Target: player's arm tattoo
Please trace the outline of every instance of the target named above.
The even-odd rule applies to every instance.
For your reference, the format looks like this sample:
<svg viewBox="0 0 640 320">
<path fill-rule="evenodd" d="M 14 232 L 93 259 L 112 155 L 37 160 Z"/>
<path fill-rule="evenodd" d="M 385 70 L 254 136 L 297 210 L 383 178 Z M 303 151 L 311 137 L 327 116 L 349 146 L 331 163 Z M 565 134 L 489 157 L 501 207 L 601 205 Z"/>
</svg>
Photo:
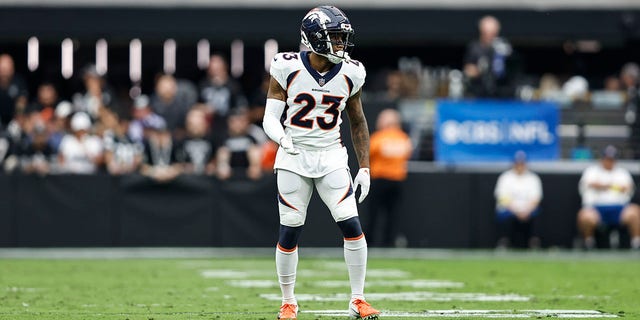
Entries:
<svg viewBox="0 0 640 320">
<path fill-rule="evenodd" d="M 360 98 L 361 92 L 359 91 L 347 100 L 346 109 L 350 124 L 350 128 L 353 144 L 360 168 L 369 168 L 369 131 L 366 119 L 363 110 L 362 103 Z"/>
</svg>

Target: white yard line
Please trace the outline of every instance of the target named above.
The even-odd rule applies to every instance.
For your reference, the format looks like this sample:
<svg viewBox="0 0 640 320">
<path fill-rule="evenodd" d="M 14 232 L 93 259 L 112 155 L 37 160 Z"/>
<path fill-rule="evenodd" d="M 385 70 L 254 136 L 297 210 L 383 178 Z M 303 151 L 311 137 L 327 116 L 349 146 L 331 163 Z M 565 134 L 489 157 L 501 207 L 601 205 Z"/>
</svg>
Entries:
<svg viewBox="0 0 640 320">
<path fill-rule="evenodd" d="M 367 288 L 378 287 L 398 287 L 398 286 L 414 288 L 460 288 L 464 287 L 464 283 L 445 280 L 376 280 L 372 281 L 367 281 Z M 258 279 L 254 280 L 248 279 L 236 280 L 231 280 L 225 281 L 229 286 L 241 288 L 275 288 L 279 286 L 277 280 L 272 280 Z M 348 281 L 338 280 L 312 281 L 298 280 L 299 284 L 307 285 L 313 287 L 336 288 L 349 288 L 350 284 Z"/>
<path fill-rule="evenodd" d="M 368 269 L 366 272 L 367 278 L 371 279 L 372 278 L 409 278 L 412 276 L 409 272 L 397 269 Z"/>
<path fill-rule="evenodd" d="M 594 310 L 470 310 L 455 309 L 451 310 L 433 310 L 421 312 L 382 311 L 381 316 L 386 317 L 433 318 L 463 318 L 467 317 L 482 318 L 537 318 L 546 317 L 569 318 L 616 318 L 617 315 L 609 314 Z M 344 317 L 348 316 L 348 311 L 344 310 L 301 310 L 300 313 L 306 313 L 313 314 L 317 316 L 323 316 Z"/>
<path fill-rule="evenodd" d="M 505 294 L 501 295 L 495 294 L 473 293 L 449 293 L 427 292 L 395 292 L 391 293 L 367 293 L 368 300 L 408 301 L 462 301 L 507 302 L 524 302 L 529 301 L 532 297 L 513 294 Z M 349 299 L 350 295 L 339 293 L 337 294 L 296 294 L 297 301 L 345 301 Z M 268 300 L 277 301 L 281 300 L 281 294 L 260 294 L 261 297 Z"/>
<path fill-rule="evenodd" d="M 17 287 L 6 287 L 6 291 L 9 292 L 28 292 L 30 293 L 40 291 L 44 290 L 40 288 L 35 288 Z"/>
<path fill-rule="evenodd" d="M 385 318 L 473 318 L 535 318 L 539 319 L 544 318 L 617 318 L 617 315 L 605 313 L 594 310 L 470 310 L 455 309 L 451 310 L 434 310 L 419 312 L 393 311 L 382 310 L 381 316 Z M 273 316 L 273 312 L 160 312 L 112 312 L 114 313 L 104 312 L 99 313 L 82 311 L 52 311 L 48 312 L 26 311 L 12 311 L 10 312 L 0 312 L 0 317 L 13 315 L 13 318 L 19 318 L 23 315 L 39 315 L 44 319 L 49 318 L 53 315 L 81 315 L 85 317 L 100 316 L 125 316 L 129 317 L 136 316 L 140 317 L 178 315 L 188 318 L 206 315 L 216 316 L 217 315 L 229 316 L 237 315 L 238 320 L 248 318 L 253 319 L 257 318 L 264 319 Z M 301 313 L 313 315 L 317 319 L 323 317 L 348 317 L 348 311 L 344 310 L 300 310 Z M 96 305 L 84 305 L 84 307 L 93 307 Z M 25 303 L 24 307 L 30 306 Z"/>
<path fill-rule="evenodd" d="M 244 279 L 258 277 L 270 277 L 275 276 L 275 270 L 257 269 L 246 269 L 242 270 L 232 269 L 207 269 L 200 271 L 201 276 L 205 278 L 236 279 Z M 313 278 L 329 278 L 339 276 L 346 276 L 346 270 L 338 269 L 321 270 L 315 269 L 299 269 L 297 273 L 298 279 Z M 390 278 L 396 279 L 403 278 L 410 278 L 411 274 L 405 271 L 397 269 L 371 269 L 367 271 L 367 277 L 370 279 L 381 278 L 385 279 Z"/>
<path fill-rule="evenodd" d="M 308 278 L 331 277 L 346 275 L 347 273 L 346 267 L 344 268 L 334 268 L 312 269 L 299 269 L 297 272 L 299 278 Z M 367 279 L 378 278 L 409 278 L 412 276 L 409 272 L 397 269 L 367 269 Z"/>
<path fill-rule="evenodd" d="M 241 288 L 274 288 L 279 287 L 278 281 L 274 280 L 230 280 L 226 282 L 229 286 Z"/>
<path fill-rule="evenodd" d="M 465 283 L 446 280 L 437 280 L 417 279 L 415 280 L 377 280 L 367 281 L 365 285 L 369 288 L 374 287 L 396 287 L 398 286 L 416 288 L 463 288 Z M 326 280 L 328 281 L 317 281 L 310 284 L 321 287 L 333 288 L 344 287 L 349 287 L 350 285 L 348 281 Z"/>
<path fill-rule="evenodd" d="M 215 270 L 204 270 L 200 273 L 202 277 L 207 278 L 217 278 L 221 279 L 238 278 L 245 278 L 249 277 L 249 272 L 224 269 L 219 269 Z"/>
</svg>

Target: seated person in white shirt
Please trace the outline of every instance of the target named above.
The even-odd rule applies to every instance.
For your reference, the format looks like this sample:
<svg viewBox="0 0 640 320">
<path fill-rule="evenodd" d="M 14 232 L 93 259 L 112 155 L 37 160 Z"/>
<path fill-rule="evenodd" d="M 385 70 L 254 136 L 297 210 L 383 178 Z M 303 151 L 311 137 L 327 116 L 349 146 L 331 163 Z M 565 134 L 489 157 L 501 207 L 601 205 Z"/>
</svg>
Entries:
<svg viewBox="0 0 640 320">
<path fill-rule="evenodd" d="M 512 168 L 502 173 L 498 178 L 494 192 L 496 200 L 496 216 L 499 232 L 498 248 L 505 248 L 511 246 L 537 248 L 540 246 L 540 240 L 535 229 L 534 221 L 539 212 L 539 205 L 542 198 L 542 186 L 541 181 L 538 175 L 527 168 L 526 159 L 526 154 L 522 151 L 517 151 L 514 156 L 514 162 Z"/>
<path fill-rule="evenodd" d="M 70 124 L 71 132 L 64 135 L 61 141 L 58 151 L 58 164 L 61 173 L 78 174 L 93 174 L 98 172 L 99 168 L 103 165 L 104 157 L 102 140 L 91 133 L 92 123 L 90 116 L 84 112 L 77 112 L 72 116 Z"/>
<path fill-rule="evenodd" d="M 599 164 L 588 167 L 582 174 L 579 184 L 579 191 L 582 197 L 582 209 L 578 212 L 577 224 L 584 241 L 585 248 L 590 249 L 594 248 L 596 244 L 594 235 L 597 227 L 601 224 L 611 227 L 623 225 L 627 227 L 631 238 L 631 248 L 640 249 L 640 207 L 630 202 L 634 191 L 634 181 L 629 171 L 616 165 L 617 149 L 611 145 L 604 148 Z"/>
</svg>

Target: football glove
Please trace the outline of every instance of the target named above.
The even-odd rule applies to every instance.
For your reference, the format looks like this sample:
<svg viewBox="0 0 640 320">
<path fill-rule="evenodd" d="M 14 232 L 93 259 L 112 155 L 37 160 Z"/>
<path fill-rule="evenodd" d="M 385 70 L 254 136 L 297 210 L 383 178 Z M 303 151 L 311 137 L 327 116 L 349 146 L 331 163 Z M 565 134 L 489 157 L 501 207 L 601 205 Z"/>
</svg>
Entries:
<svg viewBox="0 0 640 320">
<path fill-rule="evenodd" d="M 360 168 L 354 180 L 354 190 L 358 191 L 357 190 L 358 186 L 360 186 L 360 195 L 358 201 L 360 203 L 362 203 L 368 194 L 370 187 L 370 175 L 369 168 Z"/>
<path fill-rule="evenodd" d="M 296 149 L 293 144 L 290 131 L 286 133 L 286 135 L 281 138 L 279 142 L 280 145 L 288 154 L 295 155 L 299 154 L 299 150 Z"/>
</svg>

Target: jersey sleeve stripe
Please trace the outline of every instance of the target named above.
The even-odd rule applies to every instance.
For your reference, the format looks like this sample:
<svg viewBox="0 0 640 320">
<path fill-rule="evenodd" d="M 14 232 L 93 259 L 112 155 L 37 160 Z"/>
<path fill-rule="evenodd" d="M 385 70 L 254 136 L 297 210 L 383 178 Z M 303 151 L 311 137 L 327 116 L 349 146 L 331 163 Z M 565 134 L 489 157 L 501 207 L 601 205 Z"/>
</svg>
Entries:
<svg viewBox="0 0 640 320">
<path fill-rule="evenodd" d="M 353 82 L 347 75 L 343 75 L 345 79 L 349 90 L 349 94 L 347 95 L 351 96 L 353 88 Z"/>
<path fill-rule="evenodd" d="M 290 73 L 287 78 L 287 91 L 293 82 L 296 77 L 297 77 L 300 72 L 300 70 L 297 70 L 297 71 Z"/>
</svg>

